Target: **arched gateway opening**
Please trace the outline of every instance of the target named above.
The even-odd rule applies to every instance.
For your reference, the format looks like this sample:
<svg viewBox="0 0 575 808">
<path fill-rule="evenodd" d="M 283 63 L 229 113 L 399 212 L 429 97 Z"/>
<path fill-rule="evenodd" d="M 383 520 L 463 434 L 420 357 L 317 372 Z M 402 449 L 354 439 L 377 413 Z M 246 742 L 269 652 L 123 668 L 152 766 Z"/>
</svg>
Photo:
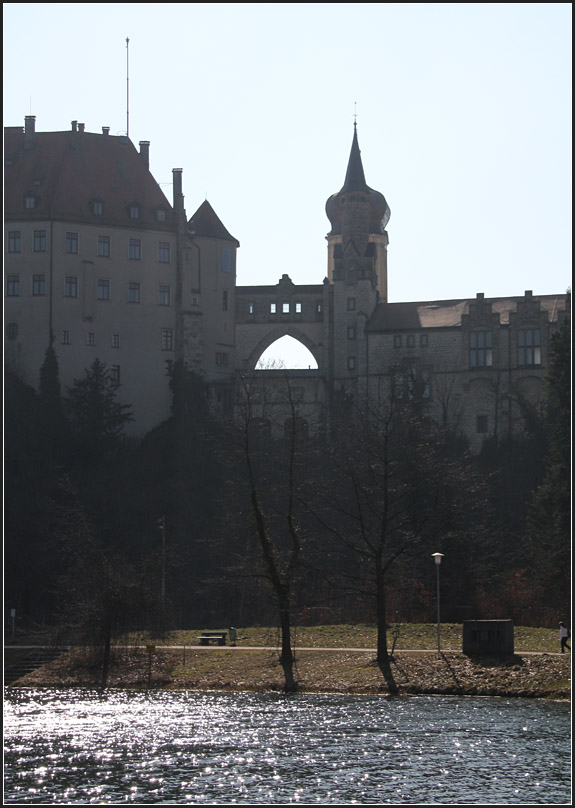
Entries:
<svg viewBox="0 0 575 808">
<path fill-rule="evenodd" d="M 318 370 L 318 365 L 316 359 L 306 346 L 298 340 L 290 336 L 286 335 L 273 342 L 261 355 L 256 365 L 256 370 L 272 370 L 283 369 L 287 370 L 304 369 Z"/>
</svg>

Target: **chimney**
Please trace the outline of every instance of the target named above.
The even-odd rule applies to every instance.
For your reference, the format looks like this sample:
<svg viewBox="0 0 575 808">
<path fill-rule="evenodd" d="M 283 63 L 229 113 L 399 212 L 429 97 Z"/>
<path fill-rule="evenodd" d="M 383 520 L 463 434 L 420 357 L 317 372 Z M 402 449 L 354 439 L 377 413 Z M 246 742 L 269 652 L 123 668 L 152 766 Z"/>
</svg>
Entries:
<svg viewBox="0 0 575 808">
<path fill-rule="evenodd" d="M 109 135 L 110 127 L 106 127 L 104 126 L 103 125 L 102 130 L 103 135 L 107 136 Z"/>
<path fill-rule="evenodd" d="M 173 168 L 173 206 L 175 211 L 183 211 L 184 203 L 182 191 L 182 175 L 183 169 L 179 168 Z"/>
<path fill-rule="evenodd" d="M 25 116 L 25 126 L 24 130 L 25 142 L 25 148 L 28 149 L 33 148 L 34 141 L 35 137 L 35 116 Z"/>
<path fill-rule="evenodd" d="M 140 151 L 140 155 L 144 162 L 147 168 L 149 168 L 149 155 L 150 141 L 139 141 Z"/>
<path fill-rule="evenodd" d="M 79 123 L 78 125 L 78 129 L 80 133 L 84 133 L 85 129 L 85 124 L 83 123 Z"/>
<path fill-rule="evenodd" d="M 30 115 L 25 117 L 25 135 L 28 137 L 35 135 L 35 122 L 36 116 Z"/>
<path fill-rule="evenodd" d="M 71 124 L 71 131 L 75 133 L 77 130 L 77 121 L 72 121 Z"/>
</svg>

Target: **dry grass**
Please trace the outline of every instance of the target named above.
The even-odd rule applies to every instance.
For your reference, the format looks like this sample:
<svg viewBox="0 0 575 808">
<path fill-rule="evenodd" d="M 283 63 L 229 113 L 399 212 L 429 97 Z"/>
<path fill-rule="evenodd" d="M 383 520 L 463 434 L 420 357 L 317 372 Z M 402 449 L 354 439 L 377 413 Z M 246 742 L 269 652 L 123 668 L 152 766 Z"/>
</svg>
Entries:
<svg viewBox="0 0 575 808">
<path fill-rule="evenodd" d="M 326 625 L 295 627 L 293 634 L 295 648 L 347 648 L 372 649 L 376 647 L 376 628 L 372 625 Z M 400 624 L 391 626 L 388 632 L 388 648 L 392 646 L 394 631 L 399 631 L 395 650 L 434 650 L 437 646 L 437 631 L 436 624 Z M 516 626 L 514 632 L 515 653 L 528 651 L 555 652 L 559 650 L 558 630 L 553 629 Z M 263 627 L 237 628 L 237 642 L 238 646 L 274 647 L 279 646 L 279 632 L 277 628 Z M 459 651 L 462 647 L 462 624 L 443 623 L 441 627 L 441 650 Z M 192 630 L 171 632 L 161 643 L 168 644 L 192 646 L 197 644 L 201 628 Z M 223 626 L 221 630 L 229 630 Z"/>
<path fill-rule="evenodd" d="M 434 693 L 441 694 L 520 696 L 566 699 L 570 697 L 570 657 L 566 655 L 517 655 L 504 659 L 471 659 L 458 652 L 432 653 L 397 653 L 391 665 L 391 671 L 400 694 Z M 115 650 L 108 683 L 109 687 L 221 690 L 283 690 L 283 675 L 276 650 L 182 649 L 176 650 L 160 649 L 152 656 L 151 675 L 149 677 L 149 658 L 144 649 Z M 371 651 L 298 651 L 296 657 L 296 674 L 301 692 L 385 693 L 389 690 Z M 93 657 L 85 651 L 72 651 L 18 681 L 18 686 L 97 686 L 99 673 Z"/>
</svg>

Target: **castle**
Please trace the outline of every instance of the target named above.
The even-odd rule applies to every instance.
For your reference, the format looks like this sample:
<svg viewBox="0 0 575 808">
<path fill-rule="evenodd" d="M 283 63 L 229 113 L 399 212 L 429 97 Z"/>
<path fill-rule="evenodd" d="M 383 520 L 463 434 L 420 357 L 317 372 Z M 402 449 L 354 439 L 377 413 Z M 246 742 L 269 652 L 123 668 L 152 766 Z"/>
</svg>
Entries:
<svg viewBox="0 0 575 808">
<path fill-rule="evenodd" d="M 255 387 L 287 383 L 297 398 L 299 420 L 311 434 L 327 421 L 337 395 L 420 397 L 434 418 L 466 436 L 476 452 L 487 438 L 519 433 L 522 428 L 521 400 L 540 401 L 548 363 L 550 339 L 570 312 L 567 294 L 535 296 L 530 290 L 517 297 L 464 299 L 400 303 L 387 300 L 387 226 L 391 213 L 385 197 L 366 184 L 355 126 L 343 188 L 327 200 L 326 211 L 329 221 L 327 275 L 321 284 L 297 285 L 286 275 L 270 286 L 237 286 L 236 257 L 239 241 L 229 233 L 207 200 L 188 220 L 184 206 L 181 169 L 173 169 L 173 199 L 171 205 L 149 171 L 149 141 L 140 141 L 138 151 L 127 137 L 87 132 L 76 120 L 66 132 L 36 132 L 35 116 L 26 116 L 24 127 L 5 128 L 5 361 L 7 368 L 36 389 L 47 348 L 53 345 L 58 358 L 62 387 L 70 387 L 97 358 L 108 366 L 118 387 L 118 399 L 132 407 L 134 434 L 142 435 L 170 415 L 171 395 L 169 383 L 174 362 L 179 359 L 203 377 L 213 407 L 232 412 L 239 378 L 249 375 Z M 277 340 L 287 335 L 307 346 L 318 368 L 286 371 L 256 369 L 262 353 Z"/>
</svg>

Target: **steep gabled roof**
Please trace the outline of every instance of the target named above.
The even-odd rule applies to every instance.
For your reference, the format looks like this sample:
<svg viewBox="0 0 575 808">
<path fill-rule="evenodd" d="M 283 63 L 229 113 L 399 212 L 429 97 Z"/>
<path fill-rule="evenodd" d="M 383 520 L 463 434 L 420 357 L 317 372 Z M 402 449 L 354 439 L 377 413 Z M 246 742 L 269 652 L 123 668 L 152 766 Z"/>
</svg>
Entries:
<svg viewBox="0 0 575 808">
<path fill-rule="evenodd" d="M 5 180 L 5 219 L 10 220 L 37 220 L 46 219 L 81 222 L 97 222 L 117 225 L 125 223 L 131 227 L 151 227 L 170 230 L 176 229 L 172 207 L 151 174 L 146 161 L 127 137 L 90 133 L 79 130 L 56 132 L 34 132 L 28 137 L 20 127 L 7 127 L 4 134 Z M 136 220 L 129 218 L 128 207 L 134 203 L 140 208 L 140 218 Z M 102 203 L 103 215 L 95 215 L 92 204 L 97 201 Z M 33 209 L 26 209 L 24 199 L 33 195 L 35 202 Z M 159 209 L 165 210 L 165 222 L 158 222 L 155 212 Z"/>
<path fill-rule="evenodd" d="M 188 222 L 188 228 L 196 236 L 217 239 L 234 242 L 237 247 L 239 247 L 239 241 L 229 233 L 221 221 L 208 201 L 205 200 Z"/>
</svg>

